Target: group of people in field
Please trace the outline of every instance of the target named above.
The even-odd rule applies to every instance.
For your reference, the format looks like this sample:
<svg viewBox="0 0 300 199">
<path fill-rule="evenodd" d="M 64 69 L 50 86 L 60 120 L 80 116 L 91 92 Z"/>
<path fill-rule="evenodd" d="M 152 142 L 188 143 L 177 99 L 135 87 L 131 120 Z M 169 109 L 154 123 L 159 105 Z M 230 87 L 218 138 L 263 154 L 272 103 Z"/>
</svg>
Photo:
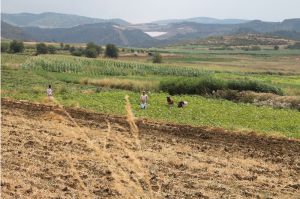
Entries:
<svg viewBox="0 0 300 199">
<path fill-rule="evenodd" d="M 145 91 L 143 91 L 141 96 L 140 97 L 140 107 L 141 109 L 145 109 L 147 108 L 148 96 Z M 188 102 L 186 101 L 180 101 L 177 103 L 177 107 L 179 108 L 183 108 L 187 106 L 188 104 Z M 175 103 L 174 100 L 172 100 L 170 96 L 167 96 L 167 105 L 168 103 L 169 107 L 173 107 Z"/>
<path fill-rule="evenodd" d="M 140 97 L 140 108 L 142 109 L 146 109 L 148 105 L 148 100 L 149 98 L 145 91 L 143 91 Z M 47 92 L 48 100 L 51 101 L 53 100 L 53 91 L 51 85 L 49 85 L 47 89 Z M 179 108 L 183 108 L 187 106 L 188 102 L 186 101 L 180 101 L 177 103 L 177 107 Z M 169 95 L 167 98 L 167 104 L 171 107 L 173 107 L 175 103 L 174 104 L 174 99 L 173 101 Z"/>
</svg>

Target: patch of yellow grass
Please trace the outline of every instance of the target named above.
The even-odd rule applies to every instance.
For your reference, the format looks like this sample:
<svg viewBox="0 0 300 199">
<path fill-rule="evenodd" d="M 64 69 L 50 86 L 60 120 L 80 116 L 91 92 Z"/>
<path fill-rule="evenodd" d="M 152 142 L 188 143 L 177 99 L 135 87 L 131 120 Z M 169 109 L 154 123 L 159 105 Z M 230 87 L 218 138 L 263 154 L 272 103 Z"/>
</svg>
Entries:
<svg viewBox="0 0 300 199">
<path fill-rule="evenodd" d="M 135 80 L 125 79 L 110 78 L 98 79 L 93 79 L 85 78 L 87 79 L 83 79 L 79 82 L 82 84 L 88 84 L 102 87 L 118 89 L 129 90 L 133 91 L 152 90 L 156 90 L 158 87 L 158 82 L 148 81 Z"/>
</svg>

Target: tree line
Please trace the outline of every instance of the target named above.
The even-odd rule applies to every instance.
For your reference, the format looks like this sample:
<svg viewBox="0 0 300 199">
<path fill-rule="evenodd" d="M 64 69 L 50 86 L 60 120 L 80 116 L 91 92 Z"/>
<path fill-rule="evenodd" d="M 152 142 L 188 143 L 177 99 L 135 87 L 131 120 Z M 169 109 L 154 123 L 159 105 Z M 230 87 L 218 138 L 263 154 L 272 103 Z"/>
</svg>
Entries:
<svg viewBox="0 0 300 199">
<path fill-rule="evenodd" d="M 107 57 L 114 58 L 118 58 L 119 54 L 119 51 L 117 47 L 113 44 L 107 44 L 105 48 L 105 50 L 103 50 L 102 46 L 96 44 L 92 42 L 87 43 L 87 44 L 85 48 L 81 47 L 77 47 L 71 46 L 68 44 L 60 43 L 60 47 L 59 47 L 52 45 L 48 45 L 44 43 L 37 43 L 35 46 L 36 51 L 36 55 L 43 54 L 55 54 L 58 50 L 62 50 L 69 51 L 72 55 L 77 56 L 85 56 L 91 58 L 95 58 L 97 57 L 104 52 L 104 55 Z M 1 45 L 1 52 L 16 53 L 20 53 L 24 52 L 25 48 L 24 43 L 21 41 L 14 40 L 9 43 L 2 42 Z"/>
<path fill-rule="evenodd" d="M 88 42 L 85 47 L 79 47 L 71 46 L 68 44 L 60 43 L 60 46 L 48 45 L 45 43 L 37 43 L 35 46 L 35 55 L 44 54 L 53 54 L 57 53 L 58 50 L 69 51 L 71 55 L 76 56 L 84 56 L 90 58 L 95 58 L 102 54 L 106 57 L 113 58 L 118 58 L 119 56 L 119 49 L 113 44 L 106 44 L 105 49 L 100 45 L 98 45 L 92 42 Z M 24 43 L 21 41 L 14 40 L 9 43 L 3 42 L 1 44 L 1 52 L 16 53 L 20 53 L 24 52 L 25 48 Z M 162 63 L 162 57 L 160 53 L 156 52 L 148 52 L 148 55 L 152 57 L 152 62 L 155 63 Z M 146 51 L 142 50 L 138 50 L 138 52 L 144 53 Z M 134 49 L 129 50 L 134 53 L 136 53 Z M 123 47 L 122 52 L 126 51 Z"/>
</svg>

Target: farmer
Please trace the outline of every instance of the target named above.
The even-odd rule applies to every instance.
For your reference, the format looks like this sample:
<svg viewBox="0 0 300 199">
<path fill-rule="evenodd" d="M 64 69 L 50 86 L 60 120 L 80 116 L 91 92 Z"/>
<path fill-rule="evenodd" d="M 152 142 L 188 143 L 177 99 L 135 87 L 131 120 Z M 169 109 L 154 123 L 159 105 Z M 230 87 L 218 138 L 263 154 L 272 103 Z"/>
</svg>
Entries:
<svg viewBox="0 0 300 199">
<path fill-rule="evenodd" d="M 172 100 L 170 96 L 167 97 L 167 102 L 170 107 L 174 105 L 174 101 Z"/>
<path fill-rule="evenodd" d="M 148 97 L 145 91 L 143 91 L 141 96 L 140 97 L 140 105 L 141 109 L 146 109 L 148 98 Z"/>
<path fill-rule="evenodd" d="M 52 85 L 49 85 L 47 90 L 48 100 L 51 101 L 52 101 L 53 96 L 53 92 L 51 86 Z"/>
<path fill-rule="evenodd" d="M 178 104 L 178 108 L 183 108 L 188 105 L 188 102 L 186 101 L 180 101 Z"/>
</svg>

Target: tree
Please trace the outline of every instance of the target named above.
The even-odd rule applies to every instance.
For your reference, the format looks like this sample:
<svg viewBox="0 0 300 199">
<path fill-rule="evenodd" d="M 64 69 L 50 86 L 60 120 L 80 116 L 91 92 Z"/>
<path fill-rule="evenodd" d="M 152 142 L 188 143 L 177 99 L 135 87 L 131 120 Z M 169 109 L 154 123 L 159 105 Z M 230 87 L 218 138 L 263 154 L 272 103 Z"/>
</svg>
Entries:
<svg viewBox="0 0 300 199">
<path fill-rule="evenodd" d="M 85 52 L 86 57 L 95 58 L 101 53 L 102 53 L 102 49 L 103 50 L 101 46 L 99 46 L 92 42 L 88 42 L 90 43 L 87 43 L 86 47 Z"/>
<path fill-rule="evenodd" d="M 114 58 L 118 58 L 118 48 L 113 44 L 107 44 L 106 47 L 105 52 L 105 56 L 107 57 Z"/>
<path fill-rule="evenodd" d="M 37 44 L 36 45 L 36 50 L 37 54 L 47 54 L 48 52 L 48 48 L 46 44 L 44 43 L 39 43 Z"/>
<path fill-rule="evenodd" d="M 3 42 L 1 42 L 1 52 L 7 52 L 9 48 L 9 43 Z"/>
<path fill-rule="evenodd" d="M 65 44 L 63 49 L 65 50 L 69 50 L 70 49 L 70 45 L 69 44 Z"/>
<path fill-rule="evenodd" d="M 62 41 L 60 44 L 60 48 L 63 49 L 64 49 L 64 43 Z"/>
<path fill-rule="evenodd" d="M 86 49 L 89 49 L 94 48 L 97 52 L 98 55 L 102 53 L 103 50 L 101 46 L 99 46 L 92 42 L 88 42 L 90 43 L 87 43 Z"/>
<path fill-rule="evenodd" d="M 51 54 L 55 54 L 57 49 L 55 46 L 51 45 L 49 45 L 48 48 L 49 53 Z"/>
<path fill-rule="evenodd" d="M 157 53 L 154 54 L 153 59 L 152 58 L 153 63 L 162 63 L 162 58 L 161 54 L 157 52 Z"/>
<path fill-rule="evenodd" d="M 85 51 L 86 58 L 87 57 L 92 58 L 96 58 L 98 55 L 97 50 L 94 48 L 87 48 Z"/>
<path fill-rule="evenodd" d="M 279 50 L 279 46 L 277 44 L 275 47 L 274 45 L 274 50 Z"/>
<path fill-rule="evenodd" d="M 12 40 L 14 41 L 10 42 L 10 52 L 15 53 L 23 52 L 24 50 L 24 45 L 22 41 Z"/>
</svg>

